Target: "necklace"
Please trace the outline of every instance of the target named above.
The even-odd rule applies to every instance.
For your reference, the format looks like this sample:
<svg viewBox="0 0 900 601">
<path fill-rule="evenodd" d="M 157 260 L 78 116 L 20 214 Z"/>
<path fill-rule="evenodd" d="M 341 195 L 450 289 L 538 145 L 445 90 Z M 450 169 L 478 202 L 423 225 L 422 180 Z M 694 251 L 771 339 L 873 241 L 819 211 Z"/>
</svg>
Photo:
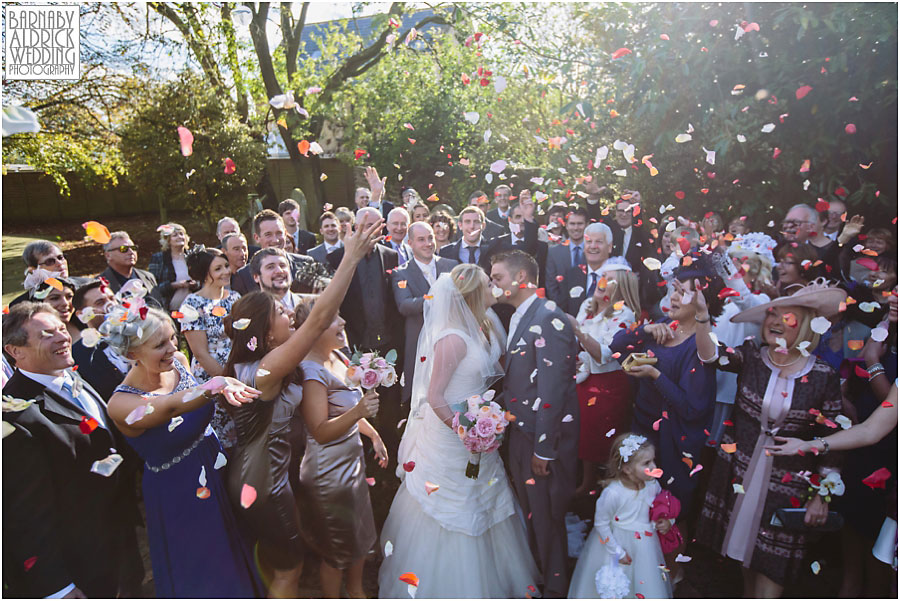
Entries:
<svg viewBox="0 0 900 601">
<path fill-rule="evenodd" d="M 802 358 L 802 354 L 793 360 L 787 363 L 783 364 L 777 362 L 774 357 L 770 348 L 768 351 L 768 355 L 771 362 L 776 366 L 782 368 L 791 366 Z"/>
</svg>

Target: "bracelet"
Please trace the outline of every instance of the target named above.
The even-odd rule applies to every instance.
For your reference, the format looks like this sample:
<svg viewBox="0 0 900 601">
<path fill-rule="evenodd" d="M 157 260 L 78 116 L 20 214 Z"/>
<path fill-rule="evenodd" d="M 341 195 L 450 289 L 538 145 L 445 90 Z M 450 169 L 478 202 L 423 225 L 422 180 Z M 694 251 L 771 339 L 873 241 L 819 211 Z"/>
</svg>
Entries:
<svg viewBox="0 0 900 601">
<path fill-rule="evenodd" d="M 882 372 L 884 371 L 884 367 L 880 362 L 874 364 L 870 367 L 866 368 L 871 377 L 872 373 L 878 372 Z"/>
<path fill-rule="evenodd" d="M 829 444 L 824 438 L 820 437 L 816 436 L 818 437 L 814 437 L 814 440 L 819 441 L 823 444 L 824 450 L 820 453 L 823 455 L 828 453 L 830 449 L 830 445 Z"/>
<path fill-rule="evenodd" d="M 870 373 L 868 380 L 870 382 L 872 381 L 879 376 L 884 375 L 885 375 L 885 371 L 886 370 L 882 369 L 879 371 L 874 372 L 876 373 Z"/>
<path fill-rule="evenodd" d="M 695 317 L 695 321 L 698 323 L 708 323 L 710 322 L 710 318 L 708 314 L 706 318 L 707 319 L 699 319 Z"/>
</svg>

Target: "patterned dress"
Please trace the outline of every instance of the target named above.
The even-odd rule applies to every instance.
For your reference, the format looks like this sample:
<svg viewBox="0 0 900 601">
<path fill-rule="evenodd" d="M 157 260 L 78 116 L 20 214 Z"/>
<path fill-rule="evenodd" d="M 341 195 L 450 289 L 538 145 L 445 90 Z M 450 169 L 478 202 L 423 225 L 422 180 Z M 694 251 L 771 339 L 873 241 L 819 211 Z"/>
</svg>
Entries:
<svg viewBox="0 0 900 601">
<path fill-rule="evenodd" d="M 770 526 L 770 521 L 776 509 L 804 505 L 808 491 L 808 483 L 796 474 L 805 470 L 813 472 L 836 465 L 839 454 L 766 457 L 762 447 L 774 443 L 773 435 L 810 439 L 831 434 L 833 430 L 818 422 L 809 410 L 816 410 L 832 421 L 842 409 L 839 375 L 821 359 L 810 356 L 801 370 L 784 377 L 755 339 L 728 352 L 724 346 L 719 347 L 718 368 L 738 374 L 738 390 L 731 425 L 726 427 L 721 443 L 737 445 L 734 453 L 728 453 L 719 447 L 703 506 L 696 537 L 699 542 L 724 555 L 734 556 L 735 540 L 749 533 L 748 543 L 753 545 L 742 558 L 743 565 L 782 585 L 796 579 L 802 569 L 809 569 L 804 560 L 806 537 L 801 533 Z M 751 471 L 764 478 L 758 487 L 752 483 Z M 744 495 L 734 491 L 736 482 L 744 487 Z M 732 519 L 740 514 L 741 520 Z"/>
<path fill-rule="evenodd" d="M 206 331 L 208 352 L 220 365 L 224 366 L 229 356 L 231 348 L 231 341 L 226 335 L 224 329 L 224 316 L 230 313 L 233 304 L 240 298 L 240 294 L 232 291 L 222 300 L 213 300 L 205 298 L 196 293 L 190 293 L 181 305 L 183 314 L 186 305 L 197 311 L 200 317 L 190 322 L 183 318 L 179 320 L 182 331 Z M 223 448 L 229 451 L 236 445 L 237 439 L 233 420 L 224 408 L 217 403 L 211 424 L 217 435 Z M 210 376 L 195 357 L 191 359 L 191 372 L 200 383 L 207 381 Z M 214 315 L 213 310 L 220 306 L 225 312 L 220 316 Z"/>
</svg>

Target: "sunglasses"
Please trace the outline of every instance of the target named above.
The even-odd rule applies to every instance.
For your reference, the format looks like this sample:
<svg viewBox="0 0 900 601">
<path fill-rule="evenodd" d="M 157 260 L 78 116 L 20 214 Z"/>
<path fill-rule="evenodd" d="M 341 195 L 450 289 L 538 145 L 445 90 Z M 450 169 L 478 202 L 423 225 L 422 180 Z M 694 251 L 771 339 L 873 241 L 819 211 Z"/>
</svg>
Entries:
<svg viewBox="0 0 900 601">
<path fill-rule="evenodd" d="M 134 251 L 137 252 L 139 246 L 135 245 L 120 245 L 122 246 L 115 247 L 111 250 L 116 250 L 122 253 L 126 253 L 130 251 Z"/>
<path fill-rule="evenodd" d="M 65 263 L 66 261 L 64 255 L 60 254 L 60 255 L 49 257 L 38 265 L 46 266 Z"/>
</svg>

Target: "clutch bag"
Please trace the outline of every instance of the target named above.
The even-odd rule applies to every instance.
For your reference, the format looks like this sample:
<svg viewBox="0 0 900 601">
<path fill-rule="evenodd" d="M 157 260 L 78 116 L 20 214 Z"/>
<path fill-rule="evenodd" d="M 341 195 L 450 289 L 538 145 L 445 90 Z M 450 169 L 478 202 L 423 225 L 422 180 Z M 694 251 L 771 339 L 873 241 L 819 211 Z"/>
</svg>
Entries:
<svg viewBox="0 0 900 601">
<path fill-rule="evenodd" d="M 820 526 L 809 526 L 804 523 L 806 508 L 780 508 L 775 510 L 770 521 L 770 525 L 782 528 L 786 530 L 828 532 L 840 530 L 844 524 L 844 520 L 842 515 L 835 511 L 829 511 L 825 523 Z"/>
</svg>

